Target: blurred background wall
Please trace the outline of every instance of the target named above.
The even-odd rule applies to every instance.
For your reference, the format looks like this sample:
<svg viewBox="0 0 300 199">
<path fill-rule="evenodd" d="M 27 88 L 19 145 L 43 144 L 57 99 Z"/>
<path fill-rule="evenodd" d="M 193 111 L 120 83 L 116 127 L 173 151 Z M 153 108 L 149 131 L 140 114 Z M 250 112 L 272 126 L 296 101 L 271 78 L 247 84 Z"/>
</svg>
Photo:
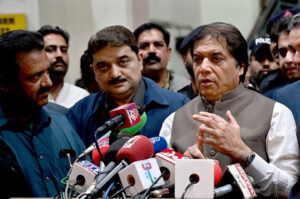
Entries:
<svg viewBox="0 0 300 199">
<path fill-rule="evenodd" d="M 300 3 L 296 0 L 283 1 L 273 0 L 227 0 L 225 1 L 217 0 L 120 0 L 0 0 L 0 14 L 25 14 L 26 20 L 26 26 L 28 30 L 36 30 L 43 25 L 49 24 L 61 27 L 70 33 L 70 46 L 69 50 L 70 62 L 69 70 L 65 79 L 67 82 L 74 83 L 76 79 L 80 78 L 80 57 L 86 48 L 89 38 L 99 30 L 107 26 L 114 25 L 123 25 L 133 31 L 137 27 L 143 23 L 151 21 L 159 23 L 169 30 L 171 34 L 171 41 L 172 53 L 168 68 L 188 77 L 178 52 L 176 50 L 176 43 L 179 38 L 185 36 L 193 29 L 200 25 L 218 21 L 230 23 L 236 26 L 244 36 L 248 40 L 255 35 L 260 34 L 264 31 L 268 18 L 273 14 L 284 7 L 292 7 Z M 0 27 L 2 22 L 0 19 Z"/>
</svg>

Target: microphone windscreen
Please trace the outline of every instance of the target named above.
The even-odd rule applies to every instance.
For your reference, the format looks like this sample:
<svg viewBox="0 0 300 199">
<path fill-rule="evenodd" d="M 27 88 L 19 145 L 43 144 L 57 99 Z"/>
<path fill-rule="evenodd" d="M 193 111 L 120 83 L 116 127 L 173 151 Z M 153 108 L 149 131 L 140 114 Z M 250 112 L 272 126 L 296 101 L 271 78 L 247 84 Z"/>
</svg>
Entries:
<svg viewBox="0 0 300 199">
<path fill-rule="evenodd" d="M 119 162 L 123 159 L 130 163 L 137 161 L 146 159 L 151 158 L 154 152 L 154 150 L 152 142 L 146 137 L 142 135 L 137 135 L 128 140 L 124 145 L 119 151 L 117 154 L 117 161 Z"/>
<path fill-rule="evenodd" d="M 117 158 L 116 157 L 118 152 L 126 142 L 129 139 L 127 138 L 122 138 L 117 140 L 109 147 L 109 148 L 106 152 L 105 157 L 104 155 L 104 159 L 103 161 L 105 164 L 106 165 L 110 162 L 116 162 L 117 160 Z"/>
<path fill-rule="evenodd" d="M 167 149 L 168 145 L 166 139 L 160 136 L 156 136 L 156 137 L 149 138 L 149 139 L 152 143 L 154 148 L 154 152 L 155 154 L 164 150 Z"/>
<path fill-rule="evenodd" d="M 137 132 L 143 128 L 147 121 L 147 117 L 146 112 L 142 112 L 144 113 L 140 116 L 141 121 L 132 126 L 127 128 L 120 128 L 120 131 L 124 131 L 128 132 L 132 135 L 136 134 Z"/>
<path fill-rule="evenodd" d="M 113 131 L 110 133 L 109 140 L 109 145 L 111 145 L 117 140 L 124 137 L 125 138 L 126 138 L 130 139 L 132 136 L 131 134 L 125 131 L 120 132 L 118 131 Z"/>
<path fill-rule="evenodd" d="M 214 163 L 214 186 L 215 186 L 220 183 L 220 182 L 222 178 L 222 171 L 220 166 L 218 162 L 216 160 Z"/>
<path fill-rule="evenodd" d="M 100 163 L 101 157 L 97 149 L 98 148 L 94 148 L 92 152 L 92 159 L 94 164 L 100 167 Z M 106 152 L 110 146 L 111 145 L 102 145 L 104 146 L 99 146 L 100 151 L 103 157 L 104 155 L 105 157 Z"/>
<path fill-rule="evenodd" d="M 114 109 L 109 112 L 112 118 L 117 115 L 121 115 L 123 116 L 125 121 L 123 125 L 119 127 L 121 128 L 120 129 L 128 128 L 134 126 L 139 123 L 141 122 L 140 114 L 139 113 L 137 107 L 135 103 L 129 103 L 131 104 L 126 104 L 118 107 Z"/>
</svg>

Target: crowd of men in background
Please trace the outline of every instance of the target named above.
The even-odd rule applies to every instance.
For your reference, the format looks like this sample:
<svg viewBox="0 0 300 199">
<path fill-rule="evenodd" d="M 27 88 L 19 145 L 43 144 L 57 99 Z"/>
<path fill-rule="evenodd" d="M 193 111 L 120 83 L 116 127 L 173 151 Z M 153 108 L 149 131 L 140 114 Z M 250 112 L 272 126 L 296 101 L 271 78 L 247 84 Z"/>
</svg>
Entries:
<svg viewBox="0 0 300 199">
<path fill-rule="evenodd" d="M 160 135 L 167 140 L 169 147 L 191 158 L 199 159 L 208 158 L 218 160 L 222 169 L 232 163 L 239 163 L 254 180 L 257 193 L 260 197 L 297 197 L 299 186 L 297 182 L 300 170 L 299 165 L 300 160 L 298 143 L 300 123 L 300 21 L 299 9 L 291 9 L 282 12 L 270 19 L 267 34 L 255 38 L 248 44 L 238 29 L 230 24 L 219 22 L 199 26 L 189 33 L 181 43 L 179 51 L 184 65 L 190 77 L 190 81 L 167 68 L 172 51 L 170 47 L 170 34 L 164 27 L 155 23 L 145 23 L 133 31 L 123 26 L 117 25 L 104 28 L 91 36 L 86 49 L 80 59 L 81 79 L 76 82 L 76 86 L 64 81 L 69 65 L 69 34 L 58 26 L 45 25 L 36 31 L 17 30 L 6 33 L 0 36 L 0 117 L 0 173 L 7 181 L 3 197 L 18 196 L 52 197 L 65 189 L 60 181 L 67 175 L 69 164 L 67 150 L 74 158 L 94 142 L 94 133 L 98 127 L 110 118 L 109 112 L 116 107 L 133 102 L 147 114 L 147 122 L 138 133 L 149 138 Z M 15 190 L 16 182 L 20 189 Z"/>
</svg>

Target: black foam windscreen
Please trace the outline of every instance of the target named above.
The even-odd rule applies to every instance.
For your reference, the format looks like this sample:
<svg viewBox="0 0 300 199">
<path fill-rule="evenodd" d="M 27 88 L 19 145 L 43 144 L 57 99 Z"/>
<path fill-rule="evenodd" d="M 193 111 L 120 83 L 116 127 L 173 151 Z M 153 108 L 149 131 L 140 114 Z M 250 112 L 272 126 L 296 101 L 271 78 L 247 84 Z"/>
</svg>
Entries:
<svg viewBox="0 0 300 199">
<path fill-rule="evenodd" d="M 115 162 L 117 161 L 116 157 L 118 152 L 122 147 L 128 139 L 129 138 L 125 138 L 123 137 L 119 139 L 114 142 L 106 152 L 105 156 L 104 157 L 103 161 L 105 164 L 106 165 L 110 162 Z"/>
<path fill-rule="evenodd" d="M 116 131 L 112 131 L 109 137 L 109 145 L 111 145 L 117 140 L 121 138 L 126 138 L 130 139 L 132 136 L 131 134 L 125 131 L 120 131 L 122 132 Z"/>
</svg>

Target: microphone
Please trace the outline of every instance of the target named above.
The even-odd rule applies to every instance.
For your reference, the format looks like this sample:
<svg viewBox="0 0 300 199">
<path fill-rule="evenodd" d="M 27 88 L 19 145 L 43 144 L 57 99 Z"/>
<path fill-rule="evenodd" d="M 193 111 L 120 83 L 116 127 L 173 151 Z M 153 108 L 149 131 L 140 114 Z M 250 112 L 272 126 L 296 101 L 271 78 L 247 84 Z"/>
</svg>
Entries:
<svg viewBox="0 0 300 199">
<path fill-rule="evenodd" d="M 186 195 L 187 198 L 195 198 L 199 199 L 206 198 L 213 198 L 214 194 L 214 183 L 220 181 L 221 177 L 221 171 L 220 167 L 217 162 L 211 159 L 177 159 L 175 162 L 175 197 L 177 198 L 181 196 L 182 199 Z M 220 179 L 216 179 L 217 176 Z"/>
<path fill-rule="evenodd" d="M 117 161 L 119 162 L 123 159 L 127 160 L 127 162 L 133 162 L 146 159 L 151 158 L 154 152 L 153 144 L 151 142 L 146 136 L 141 135 L 137 135 L 128 140 L 124 145 L 119 151 L 117 155 Z"/>
<path fill-rule="evenodd" d="M 120 149 L 125 143 L 128 139 L 126 138 L 120 138 L 120 139 L 115 141 L 109 148 L 106 152 L 103 161 L 104 162 L 106 166 L 104 170 L 96 177 L 93 183 L 91 183 L 91 184 L 85 193 L 85 194 L 89 194 L 94 190 L 96 185 L 100 183 L 108 174 L 111 171 L 116 167 L 116 158 L 117 154 Z"/>
<path fill-rule="evenodd" d="M 223 178 L 222 179 L 220 185 L 224 185 L 214 189 L 214 197 L 217 198 L 221 197 L 226 195 L 227 196 L 231 198 L 252 198 L 256 197 L 256 194 L 252 184 L 254 184 L 253 180 L 249 175 L 249 179 L 247 176 L 245 172 L 238 162 L 237 164 L 230 165 L 226 167 Z"/>
<path fill-rule="evenodd" d="M 151 157 L 152 157 L 154 151 L 153 146 L 149 139 L 146 137 L 142 135 L 138 135 L 129 139 L 122 147 L 118 152 L 117 155 L 117 162 L 121 162 L 111 170 L 101 181 L 97 179 L 97 183 L 94 189 L 88 194 L 88 198 L 91 198 L 104 188 L 104 186 L 108 184 L 116 175 L 120 171 L 125 168 L 128 164 L 129 163 L 136 161 L 147 159 Z M 107 155 L 108 151 L 106 154 Z"/>
<path fill-rule="evenodd" d="M 91 145 L 82 152 L 77 158 L 78 159 L 80 159 L 86 156 L 92 152 L 93 152 L 94 148 L 95 150 L 96 144 L 94 143 Z M 109 134 L 105 134 L 104 136 L 100 137 L 97 141 L 97 143 L 102 142 L 100 141 L 107 138 L 108 140 Z"/>
<path fill-rule="evenodd" d="M 156 137 L 149 138 L 149 139 L 152 143 L 154 148 L 154 154 L 155 154 L 164 150 L 167 149 L 168 145 L 166 140 L 164 140 L 166 139 L 160 136 L 156 136 Z"/>
<path fill-rule="evenodd" d="M 162 171 L 166 170 L 166 174 L 164 175 L 165 185 L 167 186 L 174 185 L 175 181 L 175 160 L 182 159 L 188 159 L 188 157 L 186 157 L 179 153 L 171 149 L 166 149 L 156 154 L 155 157 L 159 166 L 160 166 L 161 171 Z"/>
<path fill-rule="evenodd" d="M 106 153 L 109 147 L 110 147 L 109 142 L 110 141 L 109 138 L 105 138 L 103 139 L 98 141 L 98 145 L 101 153 L 103 157 Z M 93 163 L 97 165 L 98 167 L 100 164 L 101 157 L 97 149 L 96 148 L 95 146 L 92 152 L 92 157 Z"/>
<path fill-rule="evenodd" d="M 131 104 L 126 104 L 118 107 L 110 111 L 110 114 L 111 118 L 99 127 L 98 128 L 95 132 L 95 136 L 102 134 L 110 130 L 113 130 L 121 128 L 122 129 L 127 129 L 136 125 L 140 122 L 141 122 L 141 118 L 139 114 L 139 112 L 135 103 L 129 103 Z"/>
<path fill-rule="evenodd" d="M 86 191 L 89 186 L 93 181 L 96 178 L 94 177 L 100 173 L 100 168 L 89 161 L 84 160 L 79 162 L 74 163 L 70 176 L 68 180 L 70 185 L 74 187 L 78 193 L 81 193 Z"/>
<path fill-rule="evenodd" d="M 189 158 L 171 149 L 166 149 L 156 154 L 155 157 L 159 165 L 161 170 L 167 170 L 167 174 L 164 176 L 165 184 L 169 186 L 175 184 L 175 164 L 176 160 L 183 159 L 189 159 Z M 222 176 L 222 172 L 221 168 L 217 162 L 215 160 L 214 169 L 214 185 L 217 185 L 221 180 Z"/>
<path fill-rule="evenodd" d="M 154 183 L 161 175 L 161 173 L 159 167 L 155 158 L 150 158 L 150 159 L 134 162 L 119 172 L 120 181 L 121 181 L 123 187 L 127 187 L 130 186 L 126 191 L 126 195 L 129 196 L 133 196 L 140 193 L 145 190 L 151 187 L 151 186 L 156 187 L 158 187 L 164 185 L 164 181 L 160 178 L 154 185 Z"/>
<path fill-rule="evenodd" d="M 121 138 L 126 138 L 130 139 L 132 136 L 132 134 L 131 134 L 126 131 L 119 131 L 121 132 L 117 131 L 113 131 L 110 133 L 109 140 L 109 145 L 110 145 L 116 141 L 117 140 Z"/>
<path fill-rule="evenodd" d="M 126 131 L 133 135 L 136 133 L 145 125 L 147 118 L 146 114 L 142 108 L 137 109 L 137 107 L 134 102 L 130 104 L 127 104 L 116 108 L 110 111 L 110 114 L 112 118 L 99 127 L 98 128 L 94 133 L 95 138 L 98 134 L 103 133 L 104 133 L 98 140 L 98 141 L 102 139 L 107 138 L 110 136 L 112 130 L 113 132 L 118 126 L 120 129 L 120 131 Z M 91 145 L 77 157 L 80 159 L 86 156 L 91 153 L 96 145 L 94 143 Z M 134 120 L 128 118 L 137 118 Z M 142 117 L 139 116 L 139 114 L 142 114 Z M 112 140 L 110 143 L 111 144 Z"/>
<path fill-rule="evenodd" d="M 120 132 L 121 132 L 125 131 L 130 133 L 132 135 L 136 134 L 137 132 L 143 128 L 147 121 L 147 117 L 146 113 L 143 108 L 143 106 L 139 106 L 137 103 L 136 106 L 138 110 L 140 117 L 141 121 L 136 124 L 129 127 L 123 127 L 119 128 Z"/>
</svg>

